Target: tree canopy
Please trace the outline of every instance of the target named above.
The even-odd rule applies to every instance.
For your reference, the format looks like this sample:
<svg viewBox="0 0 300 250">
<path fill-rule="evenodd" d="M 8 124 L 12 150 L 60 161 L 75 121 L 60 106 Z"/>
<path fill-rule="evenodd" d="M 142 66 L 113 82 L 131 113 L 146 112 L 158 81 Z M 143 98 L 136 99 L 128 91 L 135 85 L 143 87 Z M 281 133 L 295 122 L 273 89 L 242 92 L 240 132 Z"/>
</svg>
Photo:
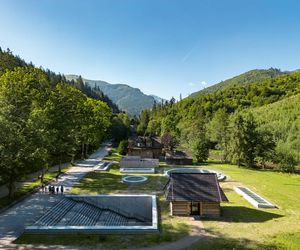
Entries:
<svg viewBox="0 0 300 250">
<path fill-rule="evenodd" d="M 34 171 L 39 171 L 43 173 L 48 166 L 72 158 L 80 152 L 84 158 L 88 152 L 88 148 L 97 146 L 106 136 L 111 124 L 112 111 L 106 103 L 96 98 L 90 98 L 79 88 L 74 87 L 71 83 L 66 82 L 63 76 L 54 74 L 27 64 L 19 58 L 14 56 L 8 51 L 0 51 L 0 57 L 6 60 L 0 60 L 0 155 L 0 180 L 8 186 L 10 196 L 13 196 L 15 189 L 14 183 L 19 180 L 25 175 Z"/>
</svg>

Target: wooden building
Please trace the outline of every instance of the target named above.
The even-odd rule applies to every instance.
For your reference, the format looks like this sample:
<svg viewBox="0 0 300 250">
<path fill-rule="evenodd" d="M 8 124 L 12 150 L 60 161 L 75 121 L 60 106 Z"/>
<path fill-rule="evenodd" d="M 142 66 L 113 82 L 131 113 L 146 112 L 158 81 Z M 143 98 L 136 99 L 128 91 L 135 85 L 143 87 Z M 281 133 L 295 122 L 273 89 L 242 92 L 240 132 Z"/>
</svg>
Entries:
<svg viewBox="0 0 300 250">
<path fill-rule="evenodd" d="M 176 150 L 177 151 L 167 151 L 166 154 L 165 159 L 167 164 L 170 165 L 191 165 L 193 164 L 193 160 L 192 157 L 185 152 L 184 151 L 180 151 Z"/>
<path fill-rule="evenodd" d="M 139 137 L 132 138 L 128 140 L 128 156 L 139 156 L 143 158 L 154 158 L 159 159 L 163 154 L 162 150 L 163 146 L 159 139 L 155 137 L 149 137 L 137 136 Z"/>
<path fill-rule="evenodd" d="M 228 201 L 228 200 L 223 191 L 219 185 L 216 174 L 214 173 L 172 173 L 168 182 L 165 188 L 165 192 L 166 198 L 170 203 L 170 209 L 171 215 L 179 215 L 184 216 L 195 215 L 199 215 L 203 217 L 219 217 L 221 213 L 221 208 L 220 203 Z"/>
</svg>

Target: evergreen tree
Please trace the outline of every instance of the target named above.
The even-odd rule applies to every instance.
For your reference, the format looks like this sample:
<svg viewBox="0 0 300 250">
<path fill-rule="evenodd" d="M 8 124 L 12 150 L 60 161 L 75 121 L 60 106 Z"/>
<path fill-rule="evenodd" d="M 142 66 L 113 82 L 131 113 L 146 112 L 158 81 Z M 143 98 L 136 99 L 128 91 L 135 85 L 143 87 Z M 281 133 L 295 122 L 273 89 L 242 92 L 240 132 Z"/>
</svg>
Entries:
<svg viewBox="0 0 300 250">
<path fill-rule="evenodd" d="M 228 115 L 225 110 L 226 109 L 219 109 L 214 115 L 210 123 L 209 124 L 209 136 L 211 141 L 217 144 L 217 149 L 221 150 L 222 152 L 222 157 L 223 161 L 226 161 L 228 157 L 228 153 L 229 133 L 229 119 Z"/>
<path fill-rule="evenodd" d="M 244 158 L 244 150 L 245 139 L 244 126 L 244 122 L 243 117 L 239 114 L 237 114 L 233 119 L 233 121 L 231 127 L 230 145 L 229 146 L 230 154 L 229 156 L 231 161 L 238 165 L 240 167 L 242 162 Z"/>
<path fill-rule="evenodd" d="M 193 155 L 196 161 L 199 162 L 203 162 L 207 160 L 209 155 L 209 143 L 207 137 L 207 133 L 205 124 L 203 119 L 197 119 L 193 124 L 191 128 L 192 128 L 192 133 L 190 134 L 189 143 L 191 150 L 192 148 Z"/>
<path fill-rule="evenodd" d="M 137 133 L 140 135 L 145 135 L 147 127 L 149 122 L 150 116 L 150 111 L 146 110 L 144 110 L 141 114 L 139 118 L 139 124 L 137 128 Z"/>
<path fill-rule="evenodd" d="M 257 125 L 252 114 L 250 112 L 244 119 L 244 127 L 243 131 L 244 135 L 244 143 L 242 148 L 244 157 L 245 164 L 250 167 L 254 166 L 254 160 L 255 158 L 258 154 L 258 145 L 260 145 L 260 135 L 257 129 Z"/>
</svg>

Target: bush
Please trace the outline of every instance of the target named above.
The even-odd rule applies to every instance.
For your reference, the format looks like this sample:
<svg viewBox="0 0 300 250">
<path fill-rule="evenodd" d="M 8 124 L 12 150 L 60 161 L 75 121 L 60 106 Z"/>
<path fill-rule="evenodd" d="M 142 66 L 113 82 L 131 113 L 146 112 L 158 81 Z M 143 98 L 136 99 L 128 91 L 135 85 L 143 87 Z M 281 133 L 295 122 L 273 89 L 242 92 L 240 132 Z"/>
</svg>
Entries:
<svg viewBox="0 0 300 250">
<path fill-rule="evenodd" d="M 204 162 L 208 159 L 209 153 L 209 145 L 206 139 L 200 140 L 202 139 L 195 139 L 192 143 L 192 149 L 194 158 L 196 161 L 197 162 Z"/>
<path fill-rule="evenodd" d="M 128 142 L 127 140 L 122 140 L 119 144 L 118 149 L 118 153 L 122 155 L 126 155 L 127 154 Z"/>
<path fill-rule="evenodd" d="M 281 166 L 281 170 L 285 172 L 294 172 L 295 170 L 295 168 L 298 162 L 297 161 L 293 155 L 287 152 L 283 153 L 279 152 L 277 158 L 278 156 L 278 160 L 277 160 Z"/>
</svg>

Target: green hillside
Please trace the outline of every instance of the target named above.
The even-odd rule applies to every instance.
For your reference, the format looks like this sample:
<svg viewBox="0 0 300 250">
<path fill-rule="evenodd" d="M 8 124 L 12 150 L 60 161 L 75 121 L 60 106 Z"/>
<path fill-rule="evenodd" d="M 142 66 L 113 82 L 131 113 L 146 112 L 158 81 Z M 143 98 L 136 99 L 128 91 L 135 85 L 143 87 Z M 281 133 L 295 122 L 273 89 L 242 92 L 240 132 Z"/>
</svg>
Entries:
<svg viewBox="0 0 300 250">
<path fill-rule="evenodd" d="M 279 152 L 283 155 L 290 154 L 294 156 L 299 162 L 300 160 L 300 99 L 300 94 L 290 97 L 274 103 L 257 108 L 253 109 L 252 111 L 255 117 L 260 125 L 261 129 L 272 132 L 274 138 L 277 143 L 277 152 Z"/>
<path fill-rule="evenodd" d="M 191 94 L 190 97 L 194 98 L 200 94 L 207 94 L 215 92 L 223 89 L 229 87 L 242 84 L 247 84 L 256 82 L 267 79 L 274 78 L 281 75 L 289 73 L 290 72 L 283 72 L 278 69 L 271 68 L 269 69 L 257 69 L 249 71 L 234 77 L 211 86 L 197 92 Z"/>
<path fill-rule="evenodd" d="M 140 89 L 136 88 L 123 84 L 111 84 L 104 81 L 98 80 L 93 80 L 83 79 L 85 83 L 92 87 L 99 87 L 102 92 L 106 95 L 118 106 L 120 110 L 125 111 L 131 115 L 135 115 L 138 116 L 143 110 L 151 108 L 158 98 L 153 96 L 144 94 Z M 79 78 L 75 75 L 67 75 L 66 78 L 70 80 Z"/>
<path fill-rule="evenodd" d="M 139 133 L 153 135 L 173 137 L 179 146 L 186 147 L 193 152 L 194 157 L 198 162 L 207 160 L 209 150 L 217 150 L 222 155 L 221 159 L 230 162 L 247 166 L 252 166 L 272 162 L 284 169 L 291 171 L 300 163 L 299 152 L 299 135 L 300 81 L 300 71 L 295 72 L 257 81 L 250 84 L 232 84 L 215 92 L 199 95 L 195 98 L 186 98 L 176 103 L 172 102 L 158 105 L 150 111 L 143 112 L 140 117 Z"/>
</svg>

